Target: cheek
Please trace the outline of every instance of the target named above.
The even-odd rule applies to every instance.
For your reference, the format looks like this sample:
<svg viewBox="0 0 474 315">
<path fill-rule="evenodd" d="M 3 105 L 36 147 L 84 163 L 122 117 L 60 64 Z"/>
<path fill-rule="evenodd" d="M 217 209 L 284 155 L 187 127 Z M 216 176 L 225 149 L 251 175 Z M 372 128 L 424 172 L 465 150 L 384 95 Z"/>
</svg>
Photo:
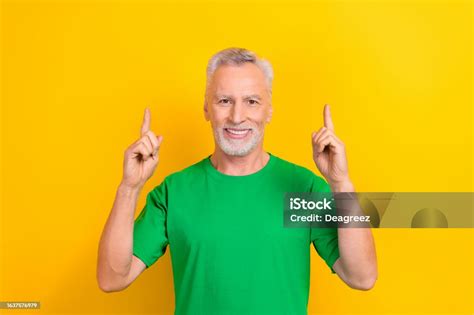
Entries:
<svg viewBox="0 0 474 315">
<path fill-rule="evenodd" d="M 219 126 L 224 124 L 228 116 L 225 110 L 216 110 L 214 109 L 209 112 L 209 117 L 212 125 L 215 126 Z"/>
<path fill-rule="evenodd" d="M 269 117 L 266 110 L 261 110 L 253 112 L 249 115 L 249 119 L 259 126 L 261 127 L 264 126 L 267 121 L 268 117 Z"/>
</svg>

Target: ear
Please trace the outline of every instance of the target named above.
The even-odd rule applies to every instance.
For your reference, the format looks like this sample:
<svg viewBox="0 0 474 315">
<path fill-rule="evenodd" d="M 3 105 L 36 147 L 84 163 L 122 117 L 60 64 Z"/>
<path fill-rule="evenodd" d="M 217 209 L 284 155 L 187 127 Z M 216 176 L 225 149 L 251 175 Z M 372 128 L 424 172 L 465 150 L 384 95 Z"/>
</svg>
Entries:
<svg viewBox="0 0 474 315">
<path fill-rule="evenodd" d="M 273 112 L 273 107 L 274 106 L 270 105 L 269 112 L 268 116 L 266 120 L 266 123 L 269 123 L 271 121 Z"/>
<path fill-rule="evenodd" d="M 204 104 L 203 111 L 204 109 L 204 116 L 206 121 L 209 121 L 210 118 L 209 117 L 208 107 L 207 103 L 207 99 L 205 99 Z"/>
</svg>

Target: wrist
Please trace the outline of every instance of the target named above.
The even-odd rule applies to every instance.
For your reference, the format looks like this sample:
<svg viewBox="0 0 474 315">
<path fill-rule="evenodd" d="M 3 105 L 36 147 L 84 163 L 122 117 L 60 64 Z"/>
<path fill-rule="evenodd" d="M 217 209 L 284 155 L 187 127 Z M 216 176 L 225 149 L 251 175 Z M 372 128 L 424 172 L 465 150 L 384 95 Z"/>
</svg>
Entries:
<svg viewBox="0 0 474 315">
<path fill-rule="evenodd" d="M 329 183 L 332 192 L 354 192 L 355 190 L 353 183 L 348 179 L 339 182 Z"/>
<path fill-rule="evenodd" d="M 142 186 L 131 186 L 123 182 L 122 181 L 119 185 L 118 190 L 119 193 L 125 196 L 134 196 L 138 195 L 142 188 Z"/>
</svg>

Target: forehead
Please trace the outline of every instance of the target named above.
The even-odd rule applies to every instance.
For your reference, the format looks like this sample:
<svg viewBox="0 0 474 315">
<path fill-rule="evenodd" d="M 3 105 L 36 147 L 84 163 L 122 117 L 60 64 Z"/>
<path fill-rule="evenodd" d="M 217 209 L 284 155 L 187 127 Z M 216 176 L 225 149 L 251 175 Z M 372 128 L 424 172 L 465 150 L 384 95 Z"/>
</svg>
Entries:
<svg viewBox="0 0 474 315">
<path fill-rule="evenodd" d="M 230 94 L 261 93 L 267 88 L 266 84 L 267 84 L 264 74 L 260 68 L 254 64 L 250 63 L 245 63 L 239 66 L 233 65 L 223 65 L 219 66 L 212 77 L 211 86 L 211 91 L 215 93 Z"/>
</svg>

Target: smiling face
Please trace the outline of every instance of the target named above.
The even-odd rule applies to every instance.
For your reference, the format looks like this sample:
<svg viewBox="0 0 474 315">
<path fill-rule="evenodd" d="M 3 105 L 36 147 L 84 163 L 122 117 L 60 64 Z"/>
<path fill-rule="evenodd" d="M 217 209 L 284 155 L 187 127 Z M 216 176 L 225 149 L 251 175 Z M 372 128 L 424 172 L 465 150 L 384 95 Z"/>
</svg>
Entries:
<svg viewBox="0 0 474 315">
<path fill-rule="evenodd" d="M 271 97 L 265 76 L 258 66 L 252 63 L 245 63 L 241 65 L 220 65 L 213 75 L 207 91 L 207 95 L 204 110 L 206 120 L 211 122 L 216 143 L 224 153 L 234 156 L 244 156 L 250 153 L 257 147 L 262 145 L 265 125 L 270 121 L 272 112 Z"/>
</svg>

